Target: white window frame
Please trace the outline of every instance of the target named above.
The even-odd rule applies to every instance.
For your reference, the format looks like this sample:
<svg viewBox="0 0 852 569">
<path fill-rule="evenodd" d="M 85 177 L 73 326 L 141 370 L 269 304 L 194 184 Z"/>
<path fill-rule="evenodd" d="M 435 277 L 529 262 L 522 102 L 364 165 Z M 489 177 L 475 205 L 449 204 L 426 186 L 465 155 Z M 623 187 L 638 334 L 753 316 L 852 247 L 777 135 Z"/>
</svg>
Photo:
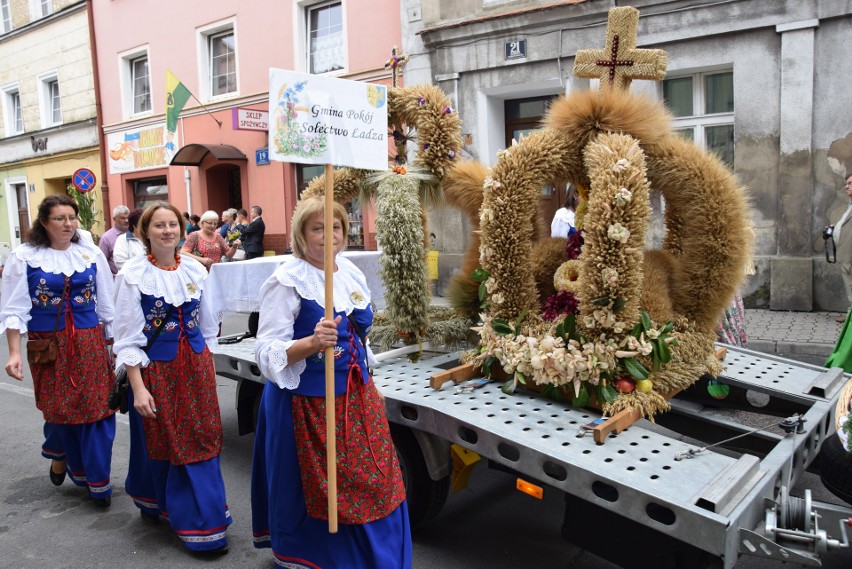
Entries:
<svg viewBox="0 0 852 569">
<path fill-rule="evenodd" d="M 665 80 L 691 77 L 693 90 L 693 115 L 682 117 L 673 117 L 672 124 L 674 131 L 692 128 L 694 135 L 693 142 L 700 148 L 705 149 L 706 145 L 705 138 L 705 129 L 709 127 L 732 125 L 736 131 L 734 111 L 729 112 L 708 114 L 704 112 L 706 103 L 705 98 L 704 80 L 706 76 L 729 72 L 733 74 L 733 67 L 716 67 L 712 68 L 706 68 L 688 73 L 668 73 Z M 663 98 L 662 82 L 660 88 L 660 97 Z"/>
<path fill-rule="evenodd" d="M 240 90 L 240 74 L 238 36 L 235 18 L 230 18 L 197 29 L 197 44 L 199 67 L 199 82 L 201 98 L 206 101 L 216 101 L 233 98 L 239 96 Z M 233 33 L 234 42 L 235 80 L 236 84 L 234 91 L 217 95 L 213 95 L 211 87 L 212 78 L 211 69 L 211 60 L 210 39 L 225 33 Z"/>
<path fill-rule="evenodd" d="M 127 119 L 149 116 L 153 114 L 154 103 L 153 98 L 153 92 L 151 88 L 151 73 L 152 65 L 148 45 L 133 48 L 119 54 L 118 64 L 119 66 L 119 80 L 121 92 L 122 109 L 123 117 Z M 149 82 L 149 94 L 151 97 L 151 106 L 149 110 L 137 113 L 134 112 L 134 90 L 132 66 L 133 62 L 143 57 L 147 58 L 148 62 Z"/>
<path fill-rule="evenodd" d="M 29 5 L 32 20 L 37 20 L 48 16 L 53 13 L 53 4 L 52 0 L 30 0 Z"/>
<path fill-rule="evenodd" d="M 310 20 L 309 14 L 312 10 L 325 7 L 334 4 L 341 4 L 342 18 L 343 65 L 341 69 L 319 74 L 334 77 L 347 74 L 349 70 L 347 20 L 347 3 L 342 0 L 299 0 L 293 3 L 294 14 L 293 19 L 295 28 L 293 34 L 295 61 L 296 70 L 305 73 L 310 73 L 310 55 L 308 31 Z"/>
<path fill-rule="evenodd" d="M 3 111 L 5 131 L 5 136 L 10 137 L 25 133 L 25 126 L 23 123 L 23 113 L 19 85 L 16 83 L 1 87 L 3 103 Z M 21 115 L 21 129 L 17 130 L 17 120 L 15 110 L 13 106 L 13 98 L 17 96 L 18 105 Z"/>
<path fill-rule="evenodd" d="M 10 0 L 0 0 L 0 22 L 2 25 L 2 33 L 7 33 L 13 30 L 13 26 L 12 22 Z"/>
<path fill-rule="evenodd" d="M 60 116 L 59 121 L 54 120 L 54 114 L 53 97 L 51 91 L 51 84 L 55 82 L 59 84 L 58 73 L 56 69 L 37 76 L 39 95 L 41 124 L 42 128 L 47 128 L 63 124 L 61 105 L 61 85 L 60 89 L 59 112 Z"/>
</svg>

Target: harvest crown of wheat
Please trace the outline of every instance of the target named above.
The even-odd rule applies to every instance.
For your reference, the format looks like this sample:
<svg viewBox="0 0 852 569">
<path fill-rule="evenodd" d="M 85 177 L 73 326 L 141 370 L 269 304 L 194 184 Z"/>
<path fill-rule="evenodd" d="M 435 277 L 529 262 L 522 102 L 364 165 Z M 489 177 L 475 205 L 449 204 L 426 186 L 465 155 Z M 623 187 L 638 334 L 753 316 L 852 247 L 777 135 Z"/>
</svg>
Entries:
<svg viewBox="0 0 852 569">
<path fill-rule="evenodd" d="M 610 9 L 604 49 L 577 51 L 574 74 L 600 79 L 600 90 L 571 92 L 550 106 L 544 127 L 504 150 L 491 170 L 474 161 L 461 161 L 461 122 L 449 99 L 436 87 L 420 85 L 389 90 L 389 128 L 395 143 L 394 169 L 381 173 L 347 169 L 334 171 L 335 200 L 346 203 L 357 197 L 374 197 L 387 309 L 378 319 L 370 337 L 382 344 L 457 341 L 474 330 L 478 347 L 465 358 L 488 375 L 505 375 L 512 386 L 521 384 L 571 400 L 576 405 L 596 404 L 608 415 L 629 409 L 647 418 L 668 408 L 667 399 L 705 374 L 718 375 L 722 364 L 714 356 L 715 326 L 743 280 L 753 246 L 744 191 L 721 161 L 674 133 L 662 102 L 628 91 L 633 79 L 663 79 L 666 67 L 666 52 L 636 48 L 638 10 L 627 7 Z M 425 265 L 428 206 L 435 202 L 464 211 L 475 230 L 460 270 L 448 287 L 454 310 L 430 310 Z M 576 184 L 583 199 L 576 214 L 579 232 L 566 239 L 551 239 L 537 212 L 540 187 L 558 180 Z M 649 192 L 658 190 L 665 199 L 665 236 L 660 250 L 647 250 L 645 240 L 650 213 Z M 305 195 L 323 193 L 324 179 L 313 180 Z M 407 149 L 417 146 L 413 163 L 407 161 Z"/>
</svg>

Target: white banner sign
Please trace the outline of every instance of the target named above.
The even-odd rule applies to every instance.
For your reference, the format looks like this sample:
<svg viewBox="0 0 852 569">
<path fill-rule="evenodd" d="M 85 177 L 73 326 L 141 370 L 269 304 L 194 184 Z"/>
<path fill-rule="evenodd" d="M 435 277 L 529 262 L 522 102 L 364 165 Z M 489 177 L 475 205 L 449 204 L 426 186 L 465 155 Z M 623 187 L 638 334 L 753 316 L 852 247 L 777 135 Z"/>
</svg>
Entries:
<svg viewBox="0 0 852 569">
<path fill-rule="evenodd" d="M 388 162 L 387 119 L 387 90 L 386 86 L 300 73 L 272 68 L 270 72 L 270 104 L 269 155 L 272 160 L 313 164 L 329 164 L 374 170 L 386 170 Z"/>
</svg>

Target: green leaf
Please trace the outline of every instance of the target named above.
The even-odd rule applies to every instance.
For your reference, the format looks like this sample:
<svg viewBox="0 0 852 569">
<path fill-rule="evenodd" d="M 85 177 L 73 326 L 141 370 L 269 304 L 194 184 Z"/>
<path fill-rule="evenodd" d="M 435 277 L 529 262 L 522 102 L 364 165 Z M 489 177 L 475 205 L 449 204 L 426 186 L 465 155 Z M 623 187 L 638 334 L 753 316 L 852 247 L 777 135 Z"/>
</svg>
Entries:
<svg viewBox="0 0 852 569">
<path fill-rule="evenodd" d="M 652 371 L 657 371 L 660 367 L 661 364 L 659 350 L 655 345 L 652 351 Z"/>
<path fill-rule="evenodd" d="M 492 327 L 495 333 L 504 336 L 514 334 L 508 323 L 501 319 L 496 318 L 492 320 Z"/>
<path fill-rule="evenodd" d="M 596 396 L 599 402 L 605 401 L 608 403 L 613 403 L 618 396 L 618 392 L 610 385 L 599 384 L 596 388 Z"/>
<path fill-rule="evenodd" d="M 480 302 L 484 302 L 487 294 L 487 289 L 484 283 L 483 283 L 479 285 L 478 294 L 479 300 Z"/>
<path fill-rule="evenodd" d="M 526 385 L 526 379 L 523 373 L 516 371 L 515 373 L 515 377 L 520 384 L 525 385 Z"/>
<path fill-rule="evenodd" d="M 488 355 L 484 360 L 482 367 L 482 374 L 486 377 L 490 378 L 492 369 L 494 363 L 498 361 L 496 357 Z"/>
<path fill-rule="evenodd" d="M 603 296 L 591 300 L 591 303 L 597 306 L 606 306 L 610 304 L 611 300 L 612 299 L 608 296 Z"/>
<path fill-rule="evenodd" d="M 525 308 L 525 309 L 522 310 L 520 314 L 514 322 L 514 327 L 516 331 L 520 330 L 521 324 L 526 317 L 529 311 L 529 310 Z"/>
<path fill-rule="evenodd" d="M 576 339 L 576 315 L 572 313 L 566 316 L 563 321 L 565 335 L 570 339 Z"/>
<path fill-rule="evenodd" d="M 642 331 L 642 327 L 641 323 L 637 323 L 632 330 L 631 329 L 630 335 L 638 339 Z"/>
<path fill-rule="evenodd" d="M 501 386 L 501 390 L 505 393 L 509 395 L 513 394 L 515 391 L 515 382 L 511 379 L 507 381 Z"/>
<path fill-rule="evenodd" d="M 673 322 L 670 321 L 665 324 L 661 331 L 661 335 L 665 335 L 670 333 L 673 329 Z"/>
<path fill-rule="evenodd" d="M 626 370 L 635 378 L 638 379 L 648 379 L 648 370 L 637 360 L 633 357 L 623 359 Z"/>
<path fill-rule="evenodd" d="M 620 296 L 615 299 L 613 304 L 612 311 L 615 313 L 619 313 L 623 309 L 626 304 L 626 300 Z"/>
<path fill-rule="evenodd" d="M 566 334 L 565 329 L 564 320 L 560 321 L 555 330 L 555 333 L 557 337 L 563 338 Z"/>
<path fill-rule="evenodd" d="M 579 394 L 572 398 L 571 402 L 572 406 L 578 408 L 587 406 L 589 404 L 590 396 L 588 389 L 586 384 L 582 384 L 579 389 Z M 571 389 L 571 386 L 568 387 Z"/>
<path fill-rule="evenodd" d="M 490 276 L 489 272 L 479 267 L 473 271 L 471 277 L 474 282 L 482 283 Z"/>
<path fill-rule="evenodd" d="M 649 331 L 652 327 L 652 322 L 650 317 L 646 311 L 642 311 L 640 316 L 641 318 L 641 323 L 643 328 L 645 332 Z"/>
<path fill-rule="evenodd" d="M 662 364 L 667 363 L 671 361 L 671 351 L 668 345 L 664 340 L 659 340 L 659 346 L 660 360 Z"/>
</svg>

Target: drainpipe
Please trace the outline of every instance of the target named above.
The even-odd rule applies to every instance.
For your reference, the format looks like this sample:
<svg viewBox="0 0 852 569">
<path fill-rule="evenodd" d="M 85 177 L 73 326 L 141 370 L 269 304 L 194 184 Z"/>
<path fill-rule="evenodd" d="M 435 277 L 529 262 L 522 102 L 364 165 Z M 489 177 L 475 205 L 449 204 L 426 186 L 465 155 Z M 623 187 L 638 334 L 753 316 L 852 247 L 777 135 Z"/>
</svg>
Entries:
<svg viewBox="0 0 852 569">
<path fill-rule="evenodd" d="M 87 0 L 86 4 L 91 55 L 93 70 L 93 85 L 95 94 L 96 122 L 97 135 L 99 148 L 100 173 L 104 224 L 104 233 L 107 223 L 111 223 L 111 209 L 109 197 L 108 178 L 108 165 L 106 152 L 107 144 L 103 128 L 102 106 L 100 95 L 99 72 L 93 12 L 93 0 Z"/>
<path fill-rule="evenodd" d="M 187 210 L 190 214 L 192 213 L 191 196 L 191 177 L 189 169 L 186 167 L 184 167 L 184 178 L 186 190 L 187 206 Z"/>
</svg>

